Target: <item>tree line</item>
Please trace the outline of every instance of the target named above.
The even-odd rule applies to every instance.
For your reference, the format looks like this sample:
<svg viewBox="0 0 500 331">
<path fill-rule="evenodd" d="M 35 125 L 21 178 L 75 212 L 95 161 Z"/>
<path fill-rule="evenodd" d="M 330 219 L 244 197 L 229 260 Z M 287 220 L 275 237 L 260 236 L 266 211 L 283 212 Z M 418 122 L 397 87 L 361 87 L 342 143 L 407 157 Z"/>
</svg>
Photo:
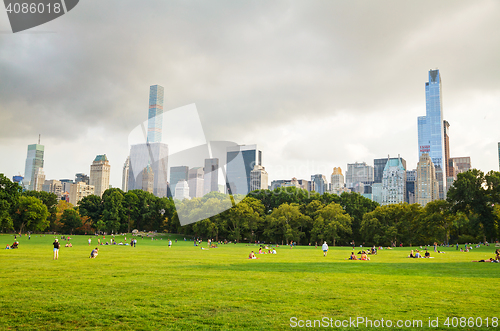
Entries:
<svg viewBox="0 0 500 331">
<path fill-rule="evenodd" d="M 335 245 L 348 245 L 352 243 L 370 245 L 419 245 L 434 242 L 444 243 L 490 241 L 498 241 L 500 212 L 500 173 L 492 171 L 486 174 L 475 168 L 465 173 L 461 173 L 448 191 L 446 200 L 433 201 L 423 207 L 418 204 L 397 204 L 382 206 L 356 193 L 343 193 L 339 196 L 328 193 L 320 194 L 293 187 L 254 191 L 246 196 L 230 196 L 216 192 L 212 192 L 200 198 L 174 202 L 171 198 L 159 198 L 150 193 L 140 190 L 123 191 L 117 188 L 112 188 L 105 191 L 102 197 L 93 195 L 85 197 L 75 206 L 58 200 L 55 194 L 44 192 L 22 191 L 20 186 L 0 174 L 0 227 L 2 231 L 31 232 L 51 231 L 74 234 L 92 233 L 96 231 L 111 233 L 129 232 L 133 229 L 185 234 L 198 237 L 237 241 L 311 244 L 326 242 Z M 225 211 L 192 224 L 181 226 L 178 212 L 196 215 L 206 210 L 221 210 Z"/>
</svg>

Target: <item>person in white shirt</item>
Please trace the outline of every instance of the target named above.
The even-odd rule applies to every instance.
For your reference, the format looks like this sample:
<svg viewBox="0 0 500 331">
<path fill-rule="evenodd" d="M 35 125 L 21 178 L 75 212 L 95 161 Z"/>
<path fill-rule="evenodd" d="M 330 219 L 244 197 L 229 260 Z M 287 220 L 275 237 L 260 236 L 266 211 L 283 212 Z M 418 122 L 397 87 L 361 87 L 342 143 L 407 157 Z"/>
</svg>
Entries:
<svg viewBox="0 0 500 331">
<path fill-rule="evenodd" d="M 328 248 L 328 244 L 327 246 L 326 240 L 322 246 L 322 249 L 325 257 L 326 255 L 327 257 Z"/>
</svg>

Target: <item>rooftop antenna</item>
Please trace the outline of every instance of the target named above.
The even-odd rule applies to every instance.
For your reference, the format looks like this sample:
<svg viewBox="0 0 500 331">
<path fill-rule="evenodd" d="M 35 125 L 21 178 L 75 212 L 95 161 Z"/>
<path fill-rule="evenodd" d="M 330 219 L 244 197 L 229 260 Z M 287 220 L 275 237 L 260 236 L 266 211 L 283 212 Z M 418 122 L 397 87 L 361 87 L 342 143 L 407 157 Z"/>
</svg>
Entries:
<svg viewBox="0 0 500 331">
<path fill-rule="evenodd" d="M 38 144 L 40 144 L 41 134 L 39 134 Z"/>
</svg>

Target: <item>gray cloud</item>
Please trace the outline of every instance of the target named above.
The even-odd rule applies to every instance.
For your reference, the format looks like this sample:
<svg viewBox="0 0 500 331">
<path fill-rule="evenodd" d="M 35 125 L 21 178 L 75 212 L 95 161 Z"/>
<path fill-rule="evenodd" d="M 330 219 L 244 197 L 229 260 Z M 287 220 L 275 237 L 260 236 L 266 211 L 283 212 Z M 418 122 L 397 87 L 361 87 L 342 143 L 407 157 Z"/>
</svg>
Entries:
<svg viewBox="0 0 500 331">
<path fill-rule="evenodd" d="M 113 155 L 113 185 L 120 185 L 120 168 L 127 154 L 126 137 L 129 131 L 146 118 L 149 85 L 160 84 L 165 87 L 165 109 L 196 103 L 209 139 L 259 144 L 284 153 L 267 157 L 270 162 L 287 162 L 287 157 L 331 160 L 332 166 L 344 166 L 356 154 L 345 147 L 352 144 L 366 148 L 366 161 L 392 153 L 400 153 L 416 165 L 416 116 L 425 114 L 424 86 L 428 69 L 439 67 L 442 73 L 445 116 L 454 128 L 489 125 L 476 119 L 461 123 L 465 112 L 459 111 L 469 95 L 482 93 L 478 106 L 493 119 L 500 86 L 500 25 L 497 21 L 500 5 L 497 1 L 410 2 L 392 1 L 360 1 L 338 2 L 314 1 L 237 2 L 233 1 L 84 1 L 63 17 L 23 33 L 0 35 L 0 144 L 16 145 L 19 149 L 0 161 L 0 170 L 10 175 L 23 170 L 26 148 L 42 132 L 48 151 L 57 140 L 58 148 L 46 170 L 53 178 L 62 177 L 55 166 L 78 153 L 87 153 L 73 168 L 67 167 L 68 176 L 88 168 L 95 154 L 108 153 Z M 296 140 L 279 138 L 279 128 L 297 122 L 333 118 L 341 114 L 348 125 L 339 125 L 333 133 L 323 126 L 319 132 L 307 125 L 301 126 L 313 132 L 302 132 Z M 486 130 L 475 130 L 478 140 L 499 140 Z M 476 165 L 489 170 L 495 162 L 478 157 Z M 352 133 L 372 130 L 370 137 Z M 6 16 L 0 19 L 0 27 L 6 30 Z M 15 167 L 6 160 L 21 159 Z M 353 130 L 357 118 L 363 126 Z M 344 148 L 330 148 L 330 144 L 341 144 Z M 55 33 L 29 33 L 48 30 Z M 456 142 L 463 143 L 457 131 Z M 495 100 L 483 105 L 482 100 Z M 325 149 L 336 152 L 321 153 Z"/>
</svg>

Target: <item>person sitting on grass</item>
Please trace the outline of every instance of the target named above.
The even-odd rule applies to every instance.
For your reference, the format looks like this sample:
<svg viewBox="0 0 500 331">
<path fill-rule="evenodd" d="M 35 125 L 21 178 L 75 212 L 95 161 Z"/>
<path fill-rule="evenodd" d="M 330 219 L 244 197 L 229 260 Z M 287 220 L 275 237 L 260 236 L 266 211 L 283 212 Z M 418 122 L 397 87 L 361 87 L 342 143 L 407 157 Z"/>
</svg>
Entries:
<svg viewBox="0 0 500 331">
<path fill-rule="evenodd" d="M 10 246 L 8 244 L 5 249 L 10 249 Z"/>
<path fill-rule="evenodd" d="M 422 257 L 419 251 L 417 250 L 415 250 L 415 258 L 421 258 Z"/>
<path fill-rule="evenodd" d="M 351 254 L 349 258 L 349 260 L 358 260 L 357 257 L 354 252 L 351 252 Z"/>
<path fill-rule="evenodd" d="M 369 261 L 370 259 L 367 255 L 365 251 L 363 251 L 361 255 L 361 260 L 365 261 Z"/>
<path fill-rule="evenodd" d="M 96 258 L 98 254 L 98 249 L 96 246 L 96 248 L 92 250 L 90 257 L 91 258 Z"/>
<path fill-rule="evenodd" d="M 11 246 L 10 248 L 13 249 L 17 249 L 19 244 L 16 240 Z"/>
<path fill-rule="evenodd" d="M 430 252 L 426 250 L 425 254 L 425 258 L 430 258 Z"/>
<path fill-rule="evenodd" d="M 251 251 L 251 253 L 249 255 L 249 259 L 256 259 L 256 257 L 253 251 Z"/>
<path fill-rule="evenodd" d="M 414 258 L 415 256 L 414 257 L 414 252 L 415 251 L 411 250 L 410 255 L 407 257 L 411 258 Z"/>
<path fill-rule="evenodd" d="M 272 254 L 277 254 L 276 249 L 275 251 L 275 247 L 274 249 L 273 247 Z"/>
<path fill-rule="evenodd" d="M 262 248 L 259 248 L 258 254 L 263 254 Z"/>
</svg>

